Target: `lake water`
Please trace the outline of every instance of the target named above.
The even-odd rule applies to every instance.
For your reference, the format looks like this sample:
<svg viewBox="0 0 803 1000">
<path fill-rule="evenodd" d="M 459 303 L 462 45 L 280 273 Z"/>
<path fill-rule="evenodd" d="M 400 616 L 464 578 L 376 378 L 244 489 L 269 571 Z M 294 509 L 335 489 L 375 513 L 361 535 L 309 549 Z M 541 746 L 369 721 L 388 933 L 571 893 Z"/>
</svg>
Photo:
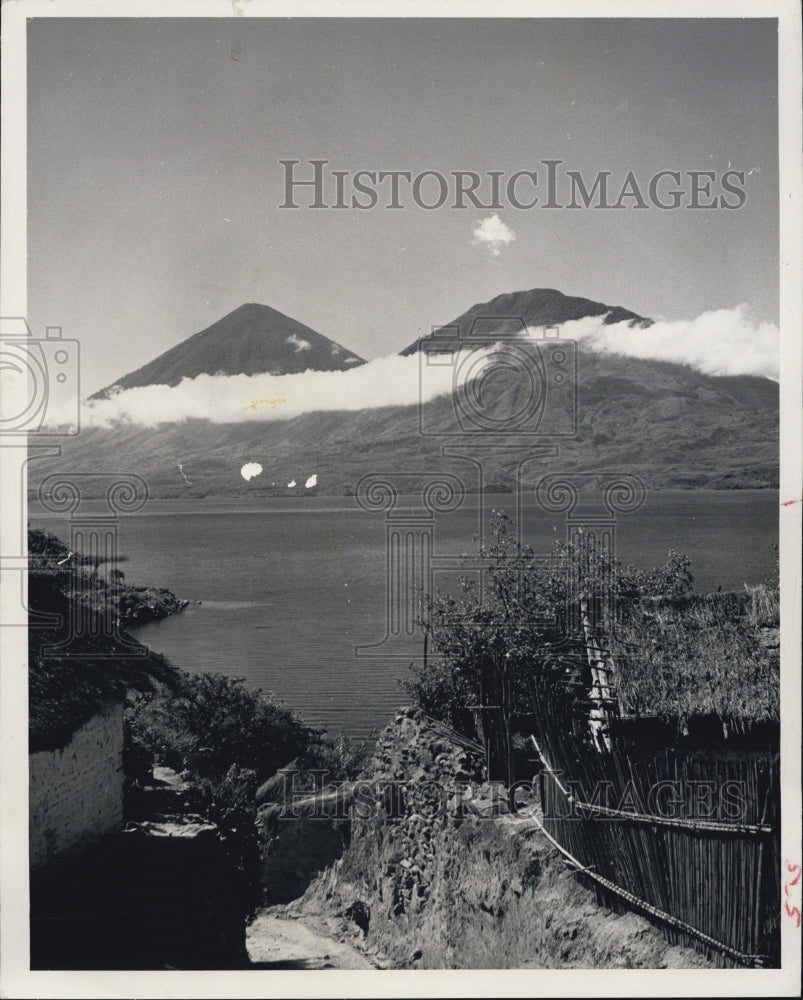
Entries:
<svg viewBox="0 0 803 1000">
<path fill-rule="evenodd" d="M 268 499 L 262 502 L 151 501 L 142 513 L 121 517 L 118 550 L 128 558 L 121 565 L 128 584 L 164 586 L 193 603 L 182 614 L 134 630 L 138 638 L 186 671 L 214 671 L 245 678 L 248 684 L 272 692 L 311 723 L 359 737 L 385 725 L 404 697 L 398 683 L 422 652 L 421 636 L 384 642 L 389 612 L 404 619 L 404 594 L 388 608 L 388 527 L 400 527 L 401 555 L 389 564 L 401 571 L 402 589 L 416 576 L 411 568 L 426 535 L 430 539 L 436 583 L 446 589 L 455 585 L 461 555 L 475 553 L 478 534 L 492 505 L 515 515 L 515 497 L 503 494 L 483 497 L 468 495 L 456 512 L 440 515 L 433 528 L 411 498 L 408 512 L 402 498 L 393 523 L 384 514 L 365 511 L 351 498 L 313 497 Z M 616 521 L 617 553 L 622 562 L 647 567 L 663 564 L 671 547 L 690 555 L 697 591 L 728 590 L 765 579 L 774 569 L 778 516 L 778 491 L 665 491 L 650 492 L 643 508 Z M 547 552 L 555 538 L 565 538 L 566 526 L 560 515 L 544 513 L 532 504 L 520 512 L 526 540 L 539 552 Z M 68 522 L 30 509 L 30 525 L 46 527 L 68 540 Z"/>
</svg>

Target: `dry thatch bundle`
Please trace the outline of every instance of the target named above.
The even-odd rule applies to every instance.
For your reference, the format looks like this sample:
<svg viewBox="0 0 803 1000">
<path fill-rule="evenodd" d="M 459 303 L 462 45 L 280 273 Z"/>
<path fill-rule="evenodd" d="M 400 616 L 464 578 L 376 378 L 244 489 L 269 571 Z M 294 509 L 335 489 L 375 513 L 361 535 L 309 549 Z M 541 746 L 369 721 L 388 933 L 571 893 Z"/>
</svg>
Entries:
<svg viewBox="0 0 803 1000">
<path fill-rule="evenodd" d="M 82 607 L 82 629 L 77 633 L 69 627 L 74 619 L 74 597 L 66 593 L 58 576 L 32 569 L 29 575 L 29 752 L 56 749 L 66 745 L 73 733 L 113 698 L 123 698 L 129 689 L 150 690 L 159 685 L 174 687 L 180 683 L 180 673 L 163 657 L 148 650 L 125 632 L 101 627 L 104 612 Z M 57 616 L 59 624 L 42 626 L 36 621 L 42 615 Z M 64 652 L 50 653 L 47 649 L 69 641 Z"/>
</svg>

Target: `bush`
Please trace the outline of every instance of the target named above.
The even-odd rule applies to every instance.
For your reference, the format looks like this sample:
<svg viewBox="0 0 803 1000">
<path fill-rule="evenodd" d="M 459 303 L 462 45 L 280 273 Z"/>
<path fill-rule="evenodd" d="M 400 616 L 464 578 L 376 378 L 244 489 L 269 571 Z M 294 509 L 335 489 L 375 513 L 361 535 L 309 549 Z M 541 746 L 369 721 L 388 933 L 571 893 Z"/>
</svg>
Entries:
<svg viewBox="0 0 803 1000">
<path fill-rule="evenodd" d="M 560 682 L 566 701 L 582 707 L 591 682 L 581 625 L 580 600 L 584 598 L 612 651 L 620 705 L 629 714 L 661 717 L 681 728 L 692 715 L 714 714 L 738 729 L 779 718 L 779 657 L 771 645 L 761 641 L 758 629 L 778 623 L 778 591 L 770 583 L 747 588 L 744 594 L 694 595 L 689 557 L 672 550 L 663 566 L 648 570 L 621 565 L 588 536 L 571 545 L 557 543 L 549 558 L 536 558 L 531 550 L 516 541 L 509 517 L 494 511 L 492 521 L 492 544 L 478 553 L 485 562 L 481 582 L 462 578 L 458 598 L 440 592 L 428 599 L 424 622 L 434 655 L 413 666 L 405 687 L 416 708 L 459 729 L 467 706 L 490 701 L 503 704 L 506 718 L 531 711 L 530 684 L 547 680 Z"/>
<path fill-rule="evenodd" d="M 261 691 L 246 688 L 242 680 L 218 674 L 184 675 L 179 691 L 130 697 L 125 716 L 125 761 L 128 780 L 145 781 L 156 757 L 179 772 L 190 769 L 201 792 L 201 811 L 218 826 L 235 874 L 235 889 L 247 913 L 252 914 L 261 901 L 260 845 L 256 823 L 256 792 L 259 784 L 293 759 L 298 759 L 301 767 L 326 771 L 329 781 L 356 777 L 365 755 L 365 745 L 354 746 L 342 735 L 331 742 L 322 731 L 304 725 L 295 714 L 279 705 Z"/>
<path fill-rule="evenodd" d="M 203 777 L 222 777 L 233 764 L 254 771 L 261 780 L 295 757 L 303 756 L 320 738 L 320 733 L 307 727 L 290 711 L 277 704 L 261 691 L 246 688 L 242 679 L 207 673 L 199 675 L 185 675 L 181 691 L 174 695 L 159 696 L 139 701 L 129 711 L 128 721 L 131 740 L 140 742 L 154 755 L 161 755 L 169 766 L 180 771 L 186 768 Z"/>
<path fill-rule="evenodd" d="M 220 778 L 203 778 L 199 783 L 202 796 L 202 808 L 205 815 L 220 828 L 224 849 L 231 860 L 234 873 L 234 889 L 248 917 L 252 917 L 261 901 L 260 845 L 256 825 L 256 800 L 257 779 L 254 771 L 233 765 Z"/>
<path fill-rule="evenodd" d="M 307 726 L 291 711 L 278 704 L 262 691 L 246 688 L 243 679 L 206 673 L 199 675 L 185 675 L 179 692 L 139 697 L 130 703 L 126 712 L 126 733 L 129 752 L 134 756 L 141 749 L 151 757 L 160 756 L 167 765 L 179 771 L 187 769 L 200 777 L 221 779 L 233 766 L 253 771 L 260 783 L 296 757 L 308 767 L 326 769 L 334 780 L 356 776 L 365 747 L 353 747 L 343 735 L 330 742 L 323 731 Z"/>
<path fill-rule="evenodd" d="M 485 564 L 480 581 L 462 577 L 458 599 L 440 592 L 428 598 L 424 623 L 434 655 L 423 664 L 411 664 L 412 676 L 403 685 L 415 705 L 428 715 L 461 729 L 467 706 L 496 700 L 503 704 L 507 715 L 530 711 L 529 681 L 543 674 L 562 670 L 581 661 L 579 617 L 572 615 L 572 603 L 567 601 L 567 574 L 573 566 L 581 589 L 590 589 L 590 578 L 603 572 L 597 552 L 586 546 L 584 559 L 566 560 L 574 553 L 571 547 L 558 545 L 546 561 L 516 540 L 509 516 L 494 510 L 491 525 L 492 543 L 478 551 Z"/>
<path fill-rule="evenodd" d="M 326 771 L 328 781 L 353 780 L 361 773 L 369 756 L 369 745 L 364 741 L 354 744 L 345 734 L 341 733 L 333 739 L 322 737 L 308 752 L 309 767 Z"/>
</svg>

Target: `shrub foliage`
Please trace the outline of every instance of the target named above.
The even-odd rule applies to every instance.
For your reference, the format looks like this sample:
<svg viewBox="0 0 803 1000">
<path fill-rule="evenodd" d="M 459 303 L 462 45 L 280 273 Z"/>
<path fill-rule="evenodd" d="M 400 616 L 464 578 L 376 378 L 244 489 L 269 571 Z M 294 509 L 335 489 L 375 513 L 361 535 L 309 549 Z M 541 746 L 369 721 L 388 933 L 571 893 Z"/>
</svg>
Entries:
<svg viewBox="0 0 803 1000">
<path fill-rule="evenodd" d="M 125 719 L 127 774 L 145 779 L 156 758 L 178 771 L 191 771 L 201 792 L 201 811 L 218 825 L 235 872 L 238 891 L 249 914 L 261 903 L 260 848 L 256 823 L 256 792 L 259 784 L 292 760 L 298 760 L 300 766 L 325 770 L 332 780 L 354 777 L 361 767 L 364 746 L 353 747 L 344 736 L 328 741 L 324 731 L 306 726 L 294 713 L 280 705 L 262 691 L 246 688 L 242 679 L 207 673 L 199 675 L 184 674 L 178 691 L 134 696 L 128 702 Z"/>
<path fill-rule="evenodd" d="M 202 778 L 219 779 L 233 767 L 251 770 L 261 782 L 296 757 L 308 766 L 327 768 L 334 778 L 352 777 L 355 769 L 359 770 L 360 748 L 352 748 L 346 739 L 327 740 L 325 731 L 306 726 L 297 715 L 260 690 L 246 687 L 242 678 L 234 678 L 220 674 L 205 673 L 197 675 L 184 675 L 179 691 L 137 698 L 129 705 L 126 715 L 127 740 L 132 753 L 140 749 L 152 757 L 161 757 L 167 765 L 179 771 L 187 769 Z"/>
<path fill-rule="evenodd" d="M 597 613 L 614 660 L 620 707 L 625 714 L 658 716 L 682 729 L 693 715 L 714 714 L 738 729 L 778 718 L 779 658 L 766 634 L 778 624 L 778 590 L 770 584 L 747 588 L 743 594 L 695 595 L 689 557 L 671 550 L 664 565 L 650 570 L 621 565 L 592 538 L 580 536 L 575 544 L 556 543 L 549 557 L 539 557 L 516 539 L 513 522 L 502 512 L 492 512 L 491 543 L 478 551 L 483 568 L 478 577 L 462 577 L 457 595 L 438 593 L 427 598 L 423 622 L 429 638 L 427 662 L 413 664 L 405 688 L 415 705 L 429 715 L 459 727 L 465 723 L 466 707 L 480 703 L 483 678 L 494 673 L 507 686 L 511 713 L 530 712 L 529 684 L 546 676 L 581 679 L 583 683 L 567 688 L 567 697 L 584 698 L 589 686 L 580 601 Z"/>
</svg>

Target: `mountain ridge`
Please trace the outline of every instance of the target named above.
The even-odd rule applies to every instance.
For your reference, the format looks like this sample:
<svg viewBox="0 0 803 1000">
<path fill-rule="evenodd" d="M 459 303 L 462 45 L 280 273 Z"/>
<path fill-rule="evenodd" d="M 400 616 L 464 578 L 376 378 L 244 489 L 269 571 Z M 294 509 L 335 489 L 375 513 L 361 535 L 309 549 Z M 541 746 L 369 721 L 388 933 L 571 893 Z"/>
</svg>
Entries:
<svg viewBox="0 0 803 1000">
<path fill-rule="evenodd" d="M 465 338 L 470 339 L 474 330 L 482 337 L 488 337 L 495 332 L 513 334 L 520 332 L 523 327 L 539 327 L 560 325 L 566 322 L 594 316 L 604 317 L 603 323 L 607 325 L 622 322 L 646 328 L 653 323 L 652 319 L 641 316 L 620 306 L 612 306 L 586 298 L 566 295 L 558 290 L 549 288 L 532 289 L 500 294 L 487 302 L 475 304 L 453 321 L 434 330 L 438 346 L 446 350 L 452 349 Z M 411 355 L 425 346 L 432 347 L 432 335 L 419 338 L 399 352 L 403 356 Z M 457 335 L 449 336 L 453 332 Z"/>
<path fill-rule="evenodd" d="M 581 341 L 577 345 L 577 393 L 574 405 L 570 396 L 549 397 L 539 424 L 504 423 L 504 415 L 528 412 L 527 386 L 514 378 L 497 383 L 494 426 L 504 434 L 504 448 L 488 451 L 487 482 L 509 490 L 530 483 L 540 471 L 534 467 L 519 478 L 519 463 L 539 440 L 559 443 L 559 452 L 549 469 L 584 475 L 613 470 L 633 472 L 653 488 L 777 488 L 779 475 L 778 384 L 759 376 L 709 376 L 683 364 L 591 352 Z M 121 422 L 109 428 L 90 427 L 63 445 L 58 466 L 38 462 L 30 469 L 32 491 L 38 478 L 58 467 L 82 474 L 101 467 L 110 472 L 135 472 L 146 478 L 153 498 L 294 495 L 305 491 L 287 485 L 317 473 L 319 494 L 350 495 L 365 473 L 403 473 L 412 489 L 442 471 L 466 478 L 465 460 L 445 457 L 444 445 L 467 451 L 484 441 L 461 423 L 460 400 L 447 393 L 422 404 L 389 405 L 350 411 L 310 411 L 294 417 L 226 424 L 194 419 L 148 427 Z M 478 319 L 498 320 L 501 310 L 520 305 L 525 316 L 513 318 L 532 326 L 553 319 L 581 318 L 577 313 L 590 309 L 607 322 L 624 321 L 646 327 L 651 321 L 630 311 L 544 289 L 507 294 L 473 306 L 450 326 L 462 328 Z M 264 472 L 246 482 L 239 472 L 244 463 L 260 463 Z M 565 407 L 576 405 L 576 424 L 566 434 Z M 409 346 L 407 355 L 420 346 L 420 339 Z M 321 340 L 330 354 L 333 341 Z"/>
<path fill-rule="evenodd" d="M 259 303 L 244 303 L 214 323 L 164 352 L 147 364 L 127 374 L 94 394 L 90 399 L 103 399 L 123 390 L 151 385 L 175 386 L 184 378 L 194 378 L 201 374 L 252 375 L 268 372 L 279 375 L 298 373 L 308 370 L 341 371 L 364 364 L 365 360 L 340 344 L 273 308 Z"/>
<path fill-rule="evenodd" d="M 422 488 L 433 474 L 449 472 L 464 480 L 471 475 L 464 460 L 447 458 L 440 448 L 446 439 L 420 434 L 422 411 L 416 404 L 353 411 L 311 412 L 289 419 L 223 425 L 195 419 L 146 429 L 128 422 L 112 428 L 89 427 L 63 445 L 62 459 L 32 464 L 29 483 L 33 494 L 38 479 L 60 468 L 71 473 L 136 472 L 147 481 L 152 498 L 253 497 L 305 493 L 286 484 L 317 473 L 319 494 L 349 496 L 366 473 L 403 474 L 410 490 Z M 649 488 L 778 488 L 778 384 L 757 376 L 707 376 L 681 365 L 581 352 L 579 360 L 579 418 L 576 436 L 560 443 L 560 456 L 549 462 L 549 470 L 585 475 L 614 470 L 639 475 Z M 519 462 L 540 440 L 526 434 L 511 435 L 487 467 L 487 481 L 516 488 Z M 450 429 L 454 421 L 451 397 L 440 397 L 427 404 L 422 413 L 429 427 Z M 264 472 L 246 483 L 239 471 L 245 462 L 260 462 Z M 543 466 L 528 468 L 521 484 L 528 487 L 546 470 Z"/>
</svg>

